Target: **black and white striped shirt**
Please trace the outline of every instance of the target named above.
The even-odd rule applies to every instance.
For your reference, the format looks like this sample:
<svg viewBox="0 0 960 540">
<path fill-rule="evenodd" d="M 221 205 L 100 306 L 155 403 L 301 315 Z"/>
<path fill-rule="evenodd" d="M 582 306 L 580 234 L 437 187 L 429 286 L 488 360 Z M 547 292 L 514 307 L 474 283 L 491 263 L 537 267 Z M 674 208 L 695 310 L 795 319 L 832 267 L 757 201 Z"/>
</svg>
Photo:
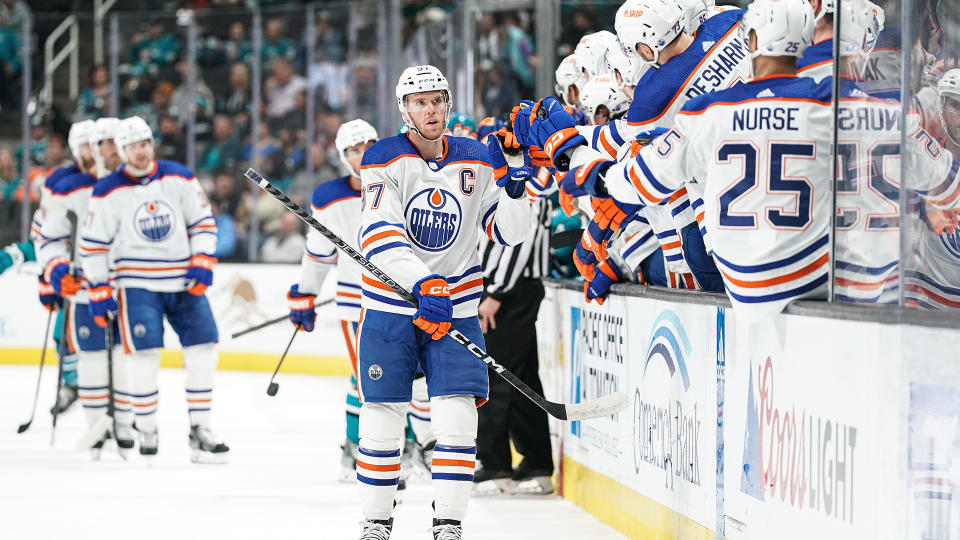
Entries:
<svg viewBox="0 0 960 540">
<path fill-rule="evenodd" d="M 546 198 L 538 198 L 533 202 L 535 221 L 532 221 L 530 226 L 533 230 L 529 238 L 520 244 L 513 246 L 504 246 L 481 235 L 480 248 L 484 282 L 484 295 L 500 299 L 508 294 L 514 289 L 521 278 L 539 279 L 548 275 L 550 258 L 549 245 L 551 218 L 551 201 Z"/>
</svg>

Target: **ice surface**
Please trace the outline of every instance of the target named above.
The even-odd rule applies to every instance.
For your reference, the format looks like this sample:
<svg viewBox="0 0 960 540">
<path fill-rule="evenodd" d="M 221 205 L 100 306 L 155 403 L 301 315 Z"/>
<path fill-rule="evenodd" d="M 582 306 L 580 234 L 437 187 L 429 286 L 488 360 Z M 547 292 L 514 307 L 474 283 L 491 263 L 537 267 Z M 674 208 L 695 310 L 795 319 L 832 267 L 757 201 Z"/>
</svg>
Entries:
<svg viewBox="0 0 960 540">
<path fill-rule="evenodd" d="M 49 411 L 55 388 L 56 368 L 45 369 L 37 415 L 29 431 L 17 436 L 16 427 L 27 420 L 38 368 L 30 366 L 0 366 L 0 539 L 96 539 L 113 538 L 183 540 L 357 539 L 361 527 L 356 485 L 338 483 L 340 443 L 343 437 L 343 405 L 346 380 L 279 374 L 279 394 L 271 399 L 265 394 L 269 373 L 218 372 L 214 396 L 213 429 L 232 447 L 229 465 L 197 465 L 189 462 L 188 429 L 181 370 L 160 370 L 159 453 L 150 469 L 136 452 L 124 463 L 111 445 L 98 463 L 74 446 L 87 427 L 79 403 L 59 419 L 55 447 L 49 447 L 51 426 Z M 537 539 L 615 540 L 625 538 L 587 513 L 560 498 L 539 499 L 472 499 L 464 530 L 466 540 Z M 411 485 L 395 512 L 394 540 L 429 539 L 431 489 L 428 483 Z"/>
</svg>

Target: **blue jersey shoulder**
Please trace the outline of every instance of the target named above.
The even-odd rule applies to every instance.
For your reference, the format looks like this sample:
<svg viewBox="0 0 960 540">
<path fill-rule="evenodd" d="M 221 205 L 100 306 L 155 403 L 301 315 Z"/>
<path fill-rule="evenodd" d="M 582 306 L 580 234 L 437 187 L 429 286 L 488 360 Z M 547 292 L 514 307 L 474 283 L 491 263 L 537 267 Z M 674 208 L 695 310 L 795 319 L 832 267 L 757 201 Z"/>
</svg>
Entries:
<svg viewBox="0 0 960 540">
<path fill-rule="evenodd" d="M 76 173 L 61 176 L 53 185 L 47 186 L 51 193 L 57 195 L 66 195 L 75 190 L 92 186 L 97 182 L 97 178 L 86 172 L 74 172 Z"/>
<path fill-rule="evenodd" d="M 407 138 L 406 134 L 401 134 L 381 139 L 368 148 L 364 153 L 361 163 L 361 167 L 384 165 L 401 155 L 408 154 L 419 156 L 418 151 Z"/>
<path fill-rule="evenodd" d="M 785 76 L 766 78 L 739 84 L 727 89 L 695 97 L 688 101 L 681 110 L 689 112 L 701 112 L 714 103 L 741 103 L 756 99 L 777 98 L 795 99 L 799 98 L 807 100 L 819 101 L 829 104 L 832 98 L 832 89 L 829 76 L 819 83 L 808 77 Z"/>
<path fill-rule="evenodd" d="M 323 208 L 333 202 L 347 198 L 356 198 L 360 196 L 359 192 L 354 190 L 350 185 L 349 180 L 349 176 L 346 176 L 325 182 L 317 186 L 312 195 L 312 206 L 317 209 Z"/>
<path fill-rule="evenodd" d="M 157 160 L 157 171 L 156 175 L 159 176 L 171 175 L 180 176 L 190 179 L 196 177 L 191 170 L 185 165 L 178 162 L 165 160 Z"/>
<path fill-rule="evenodd" d="M 92 195 L 94 197 L 103 197 L 118 187 L 138 185 L 132 179 L 123 172 L 123 166 L 121 168 L 107 176 L 97 181 L 94 185 Z"/>
<path fill-rule="evenodd" d="M 828 39 L 812 45 L 805 50 L 803 56 L 798 59 L 797 64 L 797 69 L 801 70 L 814 64 L 818 64 L 822 62 L 832 60 L 833 56 L 833 39 Z"/>
<path fill-rule="evenodd" d="M 449 163 L 466 161 L 475 162 L 479 161 L 485 164 L 489 165 L 489 153 L 487 147 L 479 141 L 468 137 L 461 137 L 445 136 L 447 143 L 447 151 L 442 160 L 441 164 L 445 165 Z"/>
<path fill-rule="evenodd" d="M 61 179 L 67 176 L 80 172 L 80 167 L 76 164 L 65 166 L 57 169 L 46 178 L 44 184 L 45 187 L 52 190 L 56 183 Z"/>
<path fill-rule="evenodd" d="M 717 14 L 703 22 L 696 33 L 695 38 L 701 41 L 720 40 L 733 26 L 738 25 L 745 14 L 747 10 L 739 9 L 730 9 Z"/>
</svg>

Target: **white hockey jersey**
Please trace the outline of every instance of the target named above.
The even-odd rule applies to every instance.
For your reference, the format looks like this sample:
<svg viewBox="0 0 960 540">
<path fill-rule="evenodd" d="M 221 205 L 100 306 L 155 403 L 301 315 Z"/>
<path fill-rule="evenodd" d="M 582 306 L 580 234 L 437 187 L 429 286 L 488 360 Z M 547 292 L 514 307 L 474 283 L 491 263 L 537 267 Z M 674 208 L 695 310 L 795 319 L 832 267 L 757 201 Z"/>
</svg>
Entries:
<svg viewBox="0 0 960 540">
<path fill-rule="evenodd" d="M 337 248 L 319 232 L 310 229 L 307 234 L 305 251 L 301 264 L 300 292 L 318 294 L 329 271 L 336 265 L 337 271 L 336 303 L 339 317 L 342 321 L 359 322 L 361 306 L 361 266 L 350 257 L 340 257 Z M 312 216 L 355 249 L 357 249 L 361 222 L 361 194 L 350 186 L 349 177 L 343 177 L 320 184 L 314 191 L 312 197 Z"/>
<path fill-rule="evenodd" d="M 361 167 L 362 199 L 360 246 L 363 255 L 409 291 L 417 281 L 431 274 L 443 275 L 449 283 L 455 318 L 475 316 L 483 288 L 482 271 L 478 249 L 478 235 L 482 230 L 490 239 L 505 245 L 515 245 L 525 240 L 532 230 L 535 218 L 528 198 L 511 199 L 496 183 L 486 148 L 482 143 L 469 138 L 443 136 L 443 155 L 438 159 L 425 160 L 409 139 L 409 133 L 382 139 L 365 151 Z M 362 307 L 366 309 L 412 315 L 416 310 L 373 276 L 364 272 L 362 279 Z"/>
<path fill-rule="evenodd" d="M 857 302 L 897 303 L 899 299 L 900 237 L 901 133 L 906 132 L 909 177 L 905 183 L 912 196 L 930 205 L 934 209 L 949 209 L 957 205 L 957 164 L 949 153 L 941 148 L 934 138 L 920 128 L 920 116 L 910 113 L 902 122 L 901 105 L 897 102 L 870 97 L 849 79 L 843 79 L 838 125 L 839 129 L 838 152 L 841 173 L 837 183 L 837 209 L 836 274 L 836 299 Z"/>
<path fill-rule="evenodd" d="M 55 259 L 64 259 L 76 264 L 79 271 L 80 261 L 79 252 L 71 243 L 75 226 L 79 230 L 79 223 L 86 214 L 88 204 L 94 185 L 97 181 L 95 177 L 74 166 L 64 168 L 65 174 L 49 176 L 43 187 L 40 207 L 42 212 L 41 238 L 37 246 L 37 260 L 45 272 L 45 280 L 51 279 L 46 273 L 48 264 Z M 74 301 L 86 303 L 86 291 L 80 291 Z M 76 222 L 72 222 L 68 216 L 72 213 Z"/>
<path fill-rule="evenodd" d="M 800 76 L 809 77 L 820 83 L 824 78 L 833 76 L 833 51 L 834 43 L 832 38 L 828 38 L 815 43 L 805 49 L 803 56 L 797 60 L 797 74 Z"/>
<path fill-rule="evenodd" d="M 142 288 L 160 292 L 177 292 L 187 290 L 185 277 L 191 256 L 202 253 L 212 255 L 216 250 L 217 232 L 206 195 L 191 171 L 181 164 L 169 161 L 157 160 L 148 175 L 139 177 L 129 174 L 124 166 L 95 184 L 86 215 L 81 225 L 78 241 L 84 275 L 91 284 L 106 283 L 109 276 L 116 287 Z"/>
<path fill-rule="evenodd" d="M 760 79 L 690 100 L 677 117 L 676 126 L 640 151 L 636 159 L 614 165 L 605 176 L 608 189 L 616 199 L 632 204 L 661 202 L 683 186 L 682 178 L 696 178 L 704 189 L 704 223 L 713 240 L 714 256 L 734 308 L 748 318 L 760 318 L 778 313 L 792 299 L 823 293 L 828 277 L 830 191 L 828 183 L 831 172 L 831 90 L 829 81 L 819 84 L 806 77 L 780 76 Z"/>
</svg>

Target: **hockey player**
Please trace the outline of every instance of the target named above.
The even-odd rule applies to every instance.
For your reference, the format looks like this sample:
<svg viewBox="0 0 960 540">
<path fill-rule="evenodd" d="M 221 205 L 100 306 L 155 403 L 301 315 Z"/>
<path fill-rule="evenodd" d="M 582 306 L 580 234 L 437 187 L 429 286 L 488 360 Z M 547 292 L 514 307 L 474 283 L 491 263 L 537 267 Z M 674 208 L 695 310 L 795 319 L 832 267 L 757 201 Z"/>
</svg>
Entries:
<svg viewBox="0 0 960 540">
<path fill-rule="evenodd" d="M 356 335 L 360 316 L 360 286 L 361 267 L 350 257 L 339 257 L 335 246 L 316 231 L 310 230 L 307 237 L 300 282 L 292 286 L 288 294 L 291 322 L 307 332 L 311 332 L 315 324 L 316 314 L 314 308 L 316 297 L 334 264 L 337 269 L 336 303 L 352 371 L 349 390 L 346 399 L 346 437 L 342 447 L 342 481 L 355 480 L 356 456 L 359 440 L 358 423 L 361 404 L 357 389 Z M 335 142 L 341 160 L 349 175 L 319 184 L 312 196 L 312 215 L 342 238 L 355 240 L 360 234 L 360 163 L 365 150 L 379 138 L 374 128 L 363 120 L 358 119 L 342 124 L 338 130 Z M 429 443 L 429 401 L 426 395 L 426 381 L 421 377 L 415 383 L 408 420 L 425 445 Z"/>
<path fill-rule="evenodd" d="M 71 249 L 71 232 L 76 232 L 71 225 L 61 222 L 43 232 L 48 213 L 52 212 L 55 216 L 61 214 L 59 201 L 66 192 L 57 192 L 54 186 L 58 186 L 64 178 L 79 174 L 84 175 L 93 171 L 95 164 L 89 142 L 93 132 L 94 122 L 90 120 L 83 120 L 72 125 L 68 135 L 68 145 L 76 163 L 57 169 L 45 179 L 41 192 L 41 203 L 35 225 L 39 230 L 37 246 L 38 250 L 37 256 L 40 263 L 45 266 L 50 260 L 51 256 L 43 257 L 44 247 L 47 253 L 68 254 Z M 65 348 L 57 350 L 61 355 L 63 384 L 50 414 L 61 414 L 78 399 L 78 352 L 76 340 L 67 339 Z M 61 307 L 65 305 L 64 296 L 57 285 L 49 282 L 49 277 L 45 271 L 40 277 L 41 303 L 49 307 L 47 303 L 52 299 Z M 58 313 L 58 318 L 54 333 L 54 341 L 61 343 L 61 334 L 70 330 L 66 321 L 67 313 L 62 310 Z M 80 286 L 80 280 L 71 276 L 65 279 L 76 282 L 68 286 L 68 296 L 73 296 L 73 289 Z M 74 213 L 74 220 L 79 220 L 83 215 Z M 72 186 L 64 184 L 65 189 L 72 190 Z M 67 215 L 59 215 L 64 221 Z M 88 197 L 88 192 L 79 198 Z"/>
<path fill-rule="evenodd" d="M 560 96 L 566 106 L 574 108 L 578 107 L 580 99 L 580 91 L 587 81 L 582 71 L 578 66 L 576 56 L 572 54 L 564 58 L 555 71 L 555 90 L 558 96 Z"/>
<path fill-rule="evenodd" d="M 642 149 L 635 159 L 615 163 L 598 159 L 572 171 L 563 178 L 566 189 L 578 186 L 590 192 L 605 191 L 624 204 L 657 204 L 682 187 L 684 179 L 695 178 L 703 181 L 705 210 L 704 223 L 714 238 L 714 254 L 734 308 L 747 319 L 764 317 L 777 313 L 792 299 L 823 294 L 828 278 L 829 222 L 830 208 L 829 191 L 813 183 L 830 177 L 831 90 L 828 80 L 819 85 L 808 78 L 796 78 L 796 60 L 812 42 L 814 15 L 807 0 L 755 0 L 744 15 L 742 25 L 748 40 L 754 75 L 753 81 L 689 100 L 677 117 L 676 126 Z M 518 117 L 516 129 L 559 131 L 549 125 L 555 105 L 544 100 L 546 119 L 530 121 Z"/>
<path fill-rule="evenodd" d="M 79 396 L 87 417 L 88 426 L 93 432 L 93 457 L 97 459 L 106 439 L 111 436 L 109 429 L 110 422 L 106 414 L 109 393 L 105 330 L 95 323 L 88 307 L 88 296 L 79 272 L 80 257 L 71 239 L 77 236 L 77 221 L 86 215 L 89 200 L 97 179 L 91 172 L 95 170 L 93 150 L 102 135 L 93 121 L 75 123 L 70 132 L 70 143 L 79 164 L 83 164 L 86 169 L 59 177 L 52 183 L 48 180 L 44 187 L 44 216 L 41 232 L 48 240 L 41 243 L 37 259 L 44 267 L 44 278 L 53 288 L 57 295 L 69 301 L 64 303 L 66 320 L 62 330 L 66 335 L 67 350 L 78 354 L 77 364 Z M 121 452 L 134 447 L 133 414 L 126 389 L 125 373 L 119 361 L 120 351 L 118 347 L 114 354 L 114 405 L 118 431 L 113 435 Z"/>
<path fill-rule="evenodd" d="M 229 449 L 210 429 L 210 413 L 217 356 L 215 347 L 218 337 L 216 325 L 204 292 L 212 284 L 216 231 L 207 198 L 193 174 L 181 164 L 154 159 L 152 130 L 142 118 L 135 116 L 119 121 L 113 138 L 123 166 L 96 183 L 81 229 L 80 247 L 84 275 L 89 283 L 90 310 L 97 325 L 106 326 L 108 319 L 116 318 L 129 372 L 129 392 L 136 419 L 140 454 L 149 457 L 158 453 L 156 412 L 158 401 L 157 380 L 165 319 L 179 336 L 186 370 L 186 395 L 190 425 L 189 441 L 193 462 L 226 462 Z"/>
<path fill-rule="evenodd" d="M 797 63 L 798 75 L 810 77 L 818 82 L 833 74 L 833 22 L 836 0 L 810 0 L 816 19 L 813 43 L 804 53 Z"/>
<path fill-rule="evenodd" d="M 382 283 L 365 273 L 362 278 L 363 316 L 359 332 L 359 391 L 364 404 L 360 413 L 360 445 L 357 477 L 365 520 L 362 540 L 387 539 L 391 531 L 395 489 L 399 480 L 404 418 L 403 407 L 411 398 L 411 383 L 419 366 L 426 374 L 431 404 L 431 422 L 436 441 L 432 462 L 435 516 L 432 531 L 434 540 L 459 540 L 472 486 L 476 447 L 477 407 L 487 398 L 487 368 L 455 342 L 442 339 L 452 325 L 480 347 L 484 344 L 476 312 L 483 285 L 477 244 L 478 227 L 492 240 L 508 245 L 524 241 L 533 218 L 523 187 L 528 173 L 506 165 L 493 167 L 490 158 L 505 162 L 500 144 L 486 147 L 477 141 L 441 135 L 452 105 L 448 81 L 434 66 L 415 66 L 403 71 L 395 93 L 402 116 L 410 132 L 381 140 L 365 152 L 361 167 L 363 205 L 360 244 L 363 255 L 411 292 L 420 304 L 414 309 Z"/>
</svg>

